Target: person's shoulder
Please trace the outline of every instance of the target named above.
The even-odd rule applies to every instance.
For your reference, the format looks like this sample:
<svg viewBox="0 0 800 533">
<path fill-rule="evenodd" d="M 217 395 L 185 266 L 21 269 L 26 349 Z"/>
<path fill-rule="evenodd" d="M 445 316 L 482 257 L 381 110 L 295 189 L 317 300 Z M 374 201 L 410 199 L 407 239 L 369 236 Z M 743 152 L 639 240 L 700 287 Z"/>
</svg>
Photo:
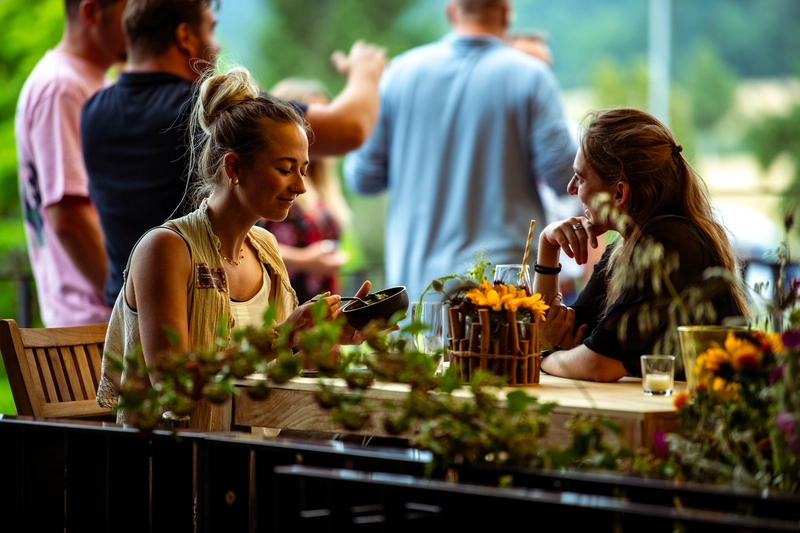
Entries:
<svg viewBox="0 0 800 533">
<path fill-rule="evenodd" d="M 60 60 L 53 50 L 46 53 L 36 64 L 23 85 L 22 95 L 36 95 L 49 98 L 71 92 L 75 86 L 80 83 L 80 77 L 65 63 Z"/>
<path fill-rule="evenodd" d="M 191 255 L 188 243 L 185 239 L 169 221 L 165 225 L 152 228 L 146 232 L 136 246 L 133 252 L 132 261 L 138 263 L 178 266 L 182 265 L 186 266 L 190 265 Z"/>
<path fill-rule="evenodd" d="M 255 225 L 250 229 L 251 234 L 256 240 L 267 244 L 273 246 L 277 246 L 277 241 L 274 235 L 264 227 L 260 225 Z"/>
<path fill-rule="evenodd" d="M 398 71 L 409 69 L 413 69 L 420 65 L 427 65 L 448 53 L 448 46 L 444 40 L 439 40 L 412 48 L 394 57 L 384 71 L 385 75 L 390 75 Z"/>
<path fill-rule="evenodd" d="M 89 97 L 84 105 L 84 113 L 90 110 L 107 105 L 109 101 L 115 100 L 119 89 L 116 84 L 114 84 L 100 90 Z"/>
</svg>

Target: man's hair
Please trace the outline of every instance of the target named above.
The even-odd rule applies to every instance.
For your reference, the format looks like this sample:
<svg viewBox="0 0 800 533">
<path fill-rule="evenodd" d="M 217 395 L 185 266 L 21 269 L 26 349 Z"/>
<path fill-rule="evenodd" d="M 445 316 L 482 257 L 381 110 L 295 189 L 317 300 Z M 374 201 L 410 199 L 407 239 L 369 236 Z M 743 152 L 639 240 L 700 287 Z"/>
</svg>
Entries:
<svg viewBox="0 0 800 533">
<path fill-rule="evenodd" d="M 193 28 L 197 28 L 200 24 L 204 10 L 211 6 L 217 9 L 219 5 L 219 0 L 129 0 L 123 18 L 123 24 L 128 41 L 129 50 L 137 55 L 156 56 L 164 54 L 174 42 L 175 31 L 180 24 L 187 23 Z"/>
<path fill-rule="evenodd" d="M 461 10 L 466 14 L 471 15 L 480 15 L 486 12 L 487 10 L 499 8 L 504 6 L 509 2 L 506 0 L 456 0 L 456 3 Z"/>
<path fill-rule="evenodd" d="M 67 20 L 71 21 L 75 20 L 78 15 L 79 7 L 82 1 L 83 0 L 64 0 L 65 9 L 65 13 Z M 122 0 L 95 0 L 102 10 Z"/>
<path fill-rule="evenodd" d="M 539 42 L 546 44 L 548 44 L 549 36 L 546 32 L 537 30 L 529 30 L 515 33 L 509 33 L 506 37 L 506 42 L 510 43 L 516 40 L 523 40 Z"/>
</svg>

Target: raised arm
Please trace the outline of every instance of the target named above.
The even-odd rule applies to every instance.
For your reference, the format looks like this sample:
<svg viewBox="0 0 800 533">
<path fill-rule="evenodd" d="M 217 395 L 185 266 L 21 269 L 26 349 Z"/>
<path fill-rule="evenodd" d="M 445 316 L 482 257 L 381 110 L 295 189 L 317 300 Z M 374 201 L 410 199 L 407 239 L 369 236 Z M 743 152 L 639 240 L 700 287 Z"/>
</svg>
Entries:
<svg viewBox="0 0 800 533">
<path fill-rule="evenodd" d="M 378 117 L 379 109 L 378 83 L 382 72 L 387 63 L 386 54 L 384 49 L 358 41 L 353 46 L 347 56 L 337 50 L 332 59 L 338 70 L 347 77 L 347 83 L 341 93 L 328 104 L 309 104 L 307 111 L 307 118 L 312 129 L 314 138 L 309 147 L 309 156 L 314 157 L 342 155 L 357 148 L 363 144 L 372 132 Z"/>
</svg>

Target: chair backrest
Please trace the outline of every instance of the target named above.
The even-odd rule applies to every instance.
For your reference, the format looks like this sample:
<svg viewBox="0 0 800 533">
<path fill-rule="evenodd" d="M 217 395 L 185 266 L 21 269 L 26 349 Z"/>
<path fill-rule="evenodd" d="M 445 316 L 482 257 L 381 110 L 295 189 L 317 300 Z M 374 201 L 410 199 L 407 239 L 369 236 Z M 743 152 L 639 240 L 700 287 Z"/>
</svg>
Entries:
<svg viewBox="0 0 800 533">
<path fill-rule="evenodd" d="M 18 415 L 41 417 L 72 418 L 111 415 L 111 410 L 97 406 L 95 399 L 101 372 L 102 353 L 107 327 L 105 323 L 82 326 L 55 328 L 19 328 L 13 319 L 0 320 L 0 348 Z"/>
</svg>

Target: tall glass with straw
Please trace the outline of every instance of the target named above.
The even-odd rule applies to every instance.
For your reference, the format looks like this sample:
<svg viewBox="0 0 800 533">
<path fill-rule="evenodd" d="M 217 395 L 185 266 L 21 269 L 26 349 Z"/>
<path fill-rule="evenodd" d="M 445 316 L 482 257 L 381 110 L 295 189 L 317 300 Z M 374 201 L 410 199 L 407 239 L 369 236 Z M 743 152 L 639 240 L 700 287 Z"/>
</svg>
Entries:
<svg viewBox="0 0 800 533">
<path fill-rule="evenodd" d="M 519 289 L 524 289 L 529 296 L 531 294 L 532 288 L 529 265 L 527 265 L 533 233 L 534 232 L 535 220 L 531 220 L 524 256 L 521 264 L 501 264 L 496 266 L 493 280 L 495 284 L 500 283 L 510 286 L 515 286 Z"/>
</svg>

